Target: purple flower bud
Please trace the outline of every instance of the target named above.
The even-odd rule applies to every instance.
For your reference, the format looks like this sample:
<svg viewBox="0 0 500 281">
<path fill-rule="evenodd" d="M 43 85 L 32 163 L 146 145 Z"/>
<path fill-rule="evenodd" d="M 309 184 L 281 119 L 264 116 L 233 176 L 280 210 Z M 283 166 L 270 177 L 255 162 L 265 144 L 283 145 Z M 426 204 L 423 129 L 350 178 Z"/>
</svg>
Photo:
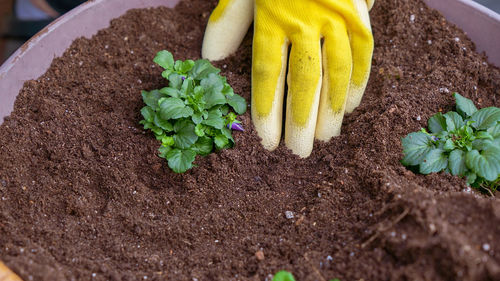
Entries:
<svg viewBox="0 0 500 281">
<path fill-rule="evenodd" d="M 182 81 L 183 81 L 187 78 L 185 76 L 181 76 Z"/>
<path fill-rule="evenodd" d="M 431 136 L 431 137 L 433 141 L 438 141 L 439 139 L 439 138 L 435 136 Z"/>
<path fill-rule="evenodd" d="M 233 130 L 240 131 L 244 131 L 244 130 L 243 126 L 239 123 L 234 122 L 234 123 L 231 124 L 231 128 L 229 123 L 227 126 L 227 127 Z"/>
</svg>

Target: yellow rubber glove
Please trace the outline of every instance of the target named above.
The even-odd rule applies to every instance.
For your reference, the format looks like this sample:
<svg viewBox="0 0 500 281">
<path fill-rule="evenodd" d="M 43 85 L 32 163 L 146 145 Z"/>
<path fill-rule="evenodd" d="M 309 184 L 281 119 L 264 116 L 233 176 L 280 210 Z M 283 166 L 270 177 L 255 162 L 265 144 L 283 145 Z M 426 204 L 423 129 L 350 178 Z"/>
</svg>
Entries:
<svg viewBox="0 0 500 281">
<path fill-rule="evenodd" d="M 359 105 L 369 77 L 373 47 L 373 40 L 368 12 L 375 0 L 221 0 L 209 19 L 205 34 L 202 51 L 202 57 L 212 60 L 219 60 L 235 52 L 242 40 L 250 24 L 254 20 L 252 75 L 252 119 L 265 148 L 272 150 L 278 146 L 281 137 L 284 88 L 289 45 L 291 45 L 287 77 L 288 89 L 285 128 L 285 144 L 296 154 L 302 157 L 308 157 L 312 150 L 314 137 L 327 142 L 331 137 L 339 135 L 344 112 L 350 112 Z"/>
<path fill-rule="evenodd" d="M 5 265 L 0 261 L 0 281 L 22 281 L 22 279 L 14 273 Z"/>
</svg>

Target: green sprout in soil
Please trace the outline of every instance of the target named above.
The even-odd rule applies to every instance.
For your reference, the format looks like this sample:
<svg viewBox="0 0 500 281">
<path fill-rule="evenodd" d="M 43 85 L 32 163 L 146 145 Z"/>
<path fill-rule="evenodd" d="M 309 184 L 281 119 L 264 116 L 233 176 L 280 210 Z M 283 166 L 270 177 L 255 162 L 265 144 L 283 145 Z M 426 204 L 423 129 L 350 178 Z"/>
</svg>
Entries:
<svg viewBox="0 0 500 281">
<path fill-rule="evenodd" d="M 404 157 L 401 161 L 403 165 L 411 167 L 423 174 L 444 171 L 467 179 L 467 183 L 473 187 L 491 192 L 495 192 L 500 182 L 500 108 L 494 107 L 489 107 L 478 110 L 472 101 L 454 92 L 456 102 L 456 111 L 451 111 L 444 114 L 438 113 L 432 116 L 428 121 L 428 130 L 424 129 L 418 132 L 414 132 L 402 139 Z"/>
<path fill-rule="evenodd" d="M 284 270 L 281 270 L 275 274 L 272 280 L 273 281 L 295 281 L 295 279 L 292 273 L 289 272 Z M 330 281 L 341 281 L 337 278 L 329 280 Z"/>
<path fill-rule="evenodd" d="M 198 60 L 174 61 L 173 54 L 164 50 L 157 53 L 153 61 L 164 69 L 162 76 L 168 80 L 168 86 L 163 88 L 150 91 L 142 91 L 143 102 L 147 105 L 140 110 L 144 120 L 139 121 L 145 128 L 152 131 L 161 144 L 159 151 L 159 156 L 167 159 L 169 167 L 176 173 L 182 173 L 193 167 L 196 155 L 207 155 L 214 151 L 232 147 L 234 143 L 231 130 L 244 130 L 236 119 L 237 114 L 242 114 L 246 111 L 247 105 L 245 99 L 235 93 L 224 77 L 219 75 L 220 70 L 211 65 L 208 60 Z"/>
</svg>

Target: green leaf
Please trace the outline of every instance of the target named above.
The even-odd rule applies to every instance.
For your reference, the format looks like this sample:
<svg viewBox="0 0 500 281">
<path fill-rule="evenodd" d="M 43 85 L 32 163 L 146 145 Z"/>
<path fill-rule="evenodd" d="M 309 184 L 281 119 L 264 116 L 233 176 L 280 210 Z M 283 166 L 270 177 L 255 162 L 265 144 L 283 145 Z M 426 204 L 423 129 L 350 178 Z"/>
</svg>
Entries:
<svg viewBox="0 0 500 281">
<path fill-rule="evenodd" d="M 194 65 L 193 67 L 188 73 L 189 76 L 196 80 L 201 80 L 209 76 L 209 74 L 217 74 L 221 71 L 220 70 L 216 68 L 207 60 L 203 59 L 204 60 L 197 60 Z"/>
<path fill-rule="evenodd" d="M 272 281 L 295 281 L 295 279 L 293 275 L 289 272 L 283 270 L 276 273 L 273 278 Z"/>
<path fill-rule="evenodd" d="M 191 78 L 186 78 L 183 82 L 181 88 L 181 93 L 183 93 L 183 96 L 187 96 L 185 97 L 192 95 L 194 87 L 193 83 L 193 79 Z"/>
<path fill-rule="evenodd" d="M 182 173 L 193 167 L 192 163 L 195 159 L 196 153 L 193 151 L 189 149 L 178 149 L 177 148 L 170 150 L 167 154 L 168 164 L 171 169 L 175 172 L 178 173 Z"/>
<path fill-rule="evenodd" d="M 229 144 L 229 139 L 224 135 L 220 134 L 216 136 L 215 135 L 214 142 L 215 144 L 217 149 L 221 149 L 225 148 L 225 146 Z"/>
<path fill-rule="evenodd" d="M 192 115 L 193 114 L 193 110 L 185 105 L 183 101 L 181 99 L 175 98 L 166 98 L 161 102 L 160 107 L 160 114 L 161 118 L 166 120 L 182 118 L 183 117 L 188 117 Z"/>
<path fill-rule="evenodd" d="M 203 156 L 207 155 L 211 153 L 213 149 L 213 142 L 211 138 L 204 136 L 205 137 L 200 137 L 197 142 L 193 145 L 192 150 L 193 150 L 198 154 L 202 155 Z"/>
<path fill-rule="evenodd" d="M 154 124 L 158 127 L 166 131 L 167 132 L 171 132 L 173 129 L 173 125 L 169 122 L 161 118 L 159 113 L 156 113 L 154 117 Z"/>
<path fill-rule="evenodd" d="M 472 116 L 477 110 L 477 109 L 474 104 L 471 100 L 464 97 L 457 93 L 453 93 L 456 100 L 456 108 L 458 112 L 459 113 L 465 118 Z"/>
<path fill-rule="evenodd" d="M 197 124 L 201 123 L 203 119 L 202 114 L 203 113 L 195 113 L 192 115 L 192 119 L 193 123 Z"/>
<path fill-rule="evenodd" d="M 233 108 L 236 113 L 241 115 L 245 113 L 247 108 L 247 104 L 244 98 L 239 95 L 235 94 L 231 96 L 229 96 L 227 97 L 227 101 L 229 105 Z"/>
<path fill-rule="evenodd" d="M 196 63 L 192 60 L 187 60 L 183 62 L 182 61 L 178 68 L 176 68 L 176 70 L 182 73 L 186 73 L 192 69 L 195 64 Z"/>
<path fill-rule="evenodd" d="M 146 106 L 141 109 L 141 113 L 144 119 L 148 122 L 153 122 L 155 114 L 154 110 L 149 106 Z"/>
<path fill-rule="evenodd" d="M 182 78 L 185 77 L 176 73 L 173 73 L 168 76 L 169 83 L 169 87 L 180 90 L 182 85 L 184 81 Z"/>
<path fill-rule="evenodd" d="M 449 151 L 453 150 L 455 148 L 455 144 L 454 143 L 451 139 L 447 139 L 443 147 L 444 150 Z"/>
<path fill-rule="evenodd" d="M 477 174 L 471 171 L 468 171 L 466 174 L 467 182 L 470 186 L 472 184 L 476 181 L 477 177 Z"/>
<path fill-rule="evenodd" d="M 159 99 L 162 98 L 162 94 L 157 90 L 153 90 L 149 92 L 143 90 L 142 92 L 141 90 L 141 94 L 143 98 L 144 103 L 149 106 L 154 110 L 158 110 L 159 107 L 158 102 Z"/>
<path fill-rule="evenodd" d="M 500 121 L 500 108 L 494 107 L 486 107 L 488 108 L 483 108 L 474 113 L 471 117 L 471 120 L 476 121 L 471 125 L 475 128 L 479 130 L 484 130 L 488 129 L 493 126 L 497 125 L 497 122 Z"/>
<path fill-rule="evenodd" d="M 175 146 L 179 148 L 185 149 L 191 147 L 198 139 L 198 137 L 195 132 L 195 125 L 189 120 L 181 120 L 176 122 L 174 126 L 174 130 L 176 133 L 173 137 L 175 142 Z"/>
<path fill-rule="evenodd" d="M 432 141 L 431 136 L 425 133 L 421 132 L 414 132 L 407 135 L 402 141 L 404 157 L 402 161 L 403 165 L 407 166 L 411 166 L 418 165 L 422 162 L 424 158 L 434 147 Z"/>
<path fill-rule="evenodd" d="M 485 131 L 480 131 L 476 132 L 476 138 L 479 139 L 487 139 L 492 140 L 494 139 L 492 135 L 489 132 Z"/>
<path fill-rule="evenodd" d="M 497 123 L 495 126 L 488 128 L 487 132 L 488 132 L 492 135 L 493 139 L 494 137 L 495 139 L 500 137 L 500 123 Z"/>
<path fill-rule="evenodd" d="M 477 150 L 479 151 L 484 150 L 488 147 L 492 145 L 497 145 L 490 140 L 486 139 L 477 139 L 472 142 L 472 148 Z"/>
<path fill-rule="evenodd" d="M 226 102 L 226 96 L 222 93 L 223 85 L 220 76 L 212 73 L 208 75 L 208 77 L 201 80 L 200 84 L 204 89 L 205 95 L 204 93 L 205 108 L 208 109 L 212 108 L 214 105 L 225 104 Z"/>
<path fill-rule="evenodd" d="M 172 69 L 174 65 L 174 61 L 172 53 L 168 52 L 170 51 L 163 50 L 159 52 L 158 52 L 153 61 L 165 69 Z"/>
<path fill-rule="evenodd" d="M 221 113 L 220 110 L 216 109 L 215 109 L 208 112 L 208 116 L 207 119 L 202 121 L 201 123 L 215 128 L 217 129 L 221 129 L 223 128 L 225 123 Z"/>
<path fill-rule="evenodd" d="M 448 163 L 450 171 L 452 175 L 465 175 L 466 171 L 468 170 L 466 165 L 465 162 L 465 152 L 459 149 L 454 149 L 450 154 Z"/>
<path fill-rule="evenodd" d="M 196 136 L 197 134 L 200 138 L 201 137 L 205 135 L 204 129 L 204 125 L 200 124 L 198 124 L 195 126 L 195 130 Z"/>
<path fill-rule="evenodd" d="M 467 167 L 481 177 L 485 178 L 486 180 L 491 181 L 497 179 L 500 172 L 500 148 L 493 146 L 488 146 L 486 149 L 480 152 L 477 150 L 472 150 L 466 153 L 466 163 Z"/>
<path fill-rule="evenodd" d="M 160 88 L 159 92 L 167 96 L 174 97 L 174 98 L 178 98 L 180 97 L 180 93 L 179 90 L 171 87 L 165 87 L 161 89 Z"/>
<path fill-rule="evenodd" d="M 446 121 L 446 127 L 448 132 L 454 131 L 462 127 L 464 124 L 463 118 L 456 112 L 451 111 L 444 114 L 444 117 Z"/>
<path fill-rule="evenodd" d="M 158 148 L 159 153 L 159 157 L 164 158 L 168 157 L 167 156 L 167 153 L 172 149 L 171 146 L 160 146 L 159 150 Z"/>
<path fill-rule="evenodd" d="M 174 140 L 172 136 L 163 136 L 161 140 L 163 146 L 170 146 L 174 145 Z"/>
<path fill-rule="evenodd" d="M 234 95 L 234 91 L 230 85 L 226 82 L 225 81 L 222 92 L 226 97 L 229 97 Z M 224 78 L 223 78 L 224 80 L 226 79 Z"/>
<path fill-rule="evenodd" d="M 420 173 L 425 174 L 433 173 L 434 172 L 438 172 L 446 168 L 448 164 L 448 159 L 446 155 L 444 150 L 440 149 L 433 149 L 425 156 L 421 164 L 420 165 L 420 170 L 419 168 Z"/>
<path fill-rule="evenodd" d="M 429 130 L 433 133 L 438 133 L 442 131 L 446 131 L 446 120 L 442 114 L 440 113 L 438 113 L 429 118 L 428 123 Z"/>
</svg>

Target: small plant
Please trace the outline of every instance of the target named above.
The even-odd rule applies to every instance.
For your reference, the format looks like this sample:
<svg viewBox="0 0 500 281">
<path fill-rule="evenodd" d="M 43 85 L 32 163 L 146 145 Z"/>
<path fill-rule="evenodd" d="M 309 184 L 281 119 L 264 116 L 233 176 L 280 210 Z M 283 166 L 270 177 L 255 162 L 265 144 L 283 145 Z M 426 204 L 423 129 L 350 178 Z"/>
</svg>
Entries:
<svg viewBox="0 0 500 281">
<path fill-rule="evenodd" d="M 284 270 L 281 270 L 275 274 L 272 280 L 273 281 L 295 281 L 295 279 L 292 273 L 289 272 Z M 341 281 L 337 278 L 329 280 L 330 281 Z"/>
<path fill-rule="evenodd" d="M 243 114 L 247 109 L 246 100 L 235 93 L 224 77 L 219 75 L 220 70 L 211 65 L 208 60 L 198 60 L 174 61 L 173 54 L 164 50 L 157 53 L 153 61 L 164 69 L 162 76 L 168 80 L 168 86 L 163 88 L 150 91 L 142 91 L 143 102 L 147 105 L 140 110 L 144 119 L 139 122 L 144 125 L 144 129 L 150 129 L 161 143 L 159 150 L 159 156 L 167 159 L 169 167 L 176 173 L 182 173 L 193 167 L 196 154 L 204 156 L 214 151 L 232 147 L 234 143 L 230 129 L 244 130 L 236 119 L 236 114 Z"/>
<path fill-rule="evenodd" d="M 467 178 L 467 183 L 476 188 L 484 188 L 494 191 L 498 188 L 500 172 L 500 108 L 494 107 L 489 107 L 478 110 L 472 101 L 454 92 L 457 112 L 451 111 L 444 114 L 438 113 L 432 116 L 428 121 L 428 132 L 425 128 L 418 132 L 414 132 L 402 139 L 404 157 L 402 161 L 403 165 L 416 167 L 420 173 L 426 174 L 443 171 Z"/>
</svg>

